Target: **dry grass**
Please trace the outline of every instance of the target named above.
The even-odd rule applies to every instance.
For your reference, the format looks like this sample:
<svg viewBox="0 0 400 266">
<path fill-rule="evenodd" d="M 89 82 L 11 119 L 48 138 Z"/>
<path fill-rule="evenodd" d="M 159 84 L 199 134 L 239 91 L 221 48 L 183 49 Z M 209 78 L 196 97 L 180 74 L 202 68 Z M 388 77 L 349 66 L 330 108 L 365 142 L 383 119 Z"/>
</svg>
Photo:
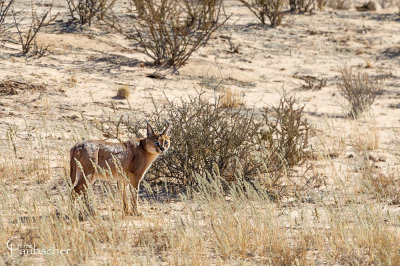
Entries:
<svg viewBox="0 0 400 266">
<path fill-rule="evenodd" d="M 73 203 L 62 179 L 51 185 L 49 180 L 39 185 L 26 176 L 16 178 L 12 175 L 3 176 L 0 185 L 1 200 L 0 204 L 2 229 L 0 233 L 0 241 L 5 243 L 13 236 L 11 244 L 35 245 L 42 248 L 70 249 L 69 253 L 52 256 L 36 254 L 22 257 L 15 249 L 11 258 L 6 247 L 0 247 L 1 263 L 27 263 L 35 261 L 45 264 L 95 264 L 101 262 L 116 264 L 136 263 L 147 264 L 185 264 L 198 265 L 242 263 L 283 265 L 319 263 L 336 264 L 389 264 L 396 265 L 399 261 L 398 245 L 400 245 L 397 219 L 379 207 L 379 203 L 371 202 L 368 208 L 356 204 L 344 206 L 344 201 L 339 200 L 334 204 L 342 206 L 339 210 L 333 204 L 296 207 L 292 216 L 281 215 L 287 210 L 270 201 L 267 193 L 254 189 L 255 185 L 242 179 L 241 183 L 231 186 L 228 194 L 220 187 L 218 175 L 211 179 L 198 176 L 199 188 L 183 194 L 179 203 L 160 203 L 149 198 L 143 200 L 142 208 L 146 209 L 144 218 L 122 218 L 120 210 L 120 200 L 114 192 L 116 187 L 100 184 L 92 192 L 93 203 L 99 212 L 82 220 L 79 213 L 86 206 L 80 201 Z M 2 170 L 11 173 L 16 166 L 9 160 L 2 163 Z M 57 149 L 65 153 L 71 141 L 61 140 L 57 145 Z M 12 150 L 12 141 L 8 144 L 2 142 L 1 154 L 3 158 L 6 150 Z M 67 156 L 60 153 L 58 159 L 61 167 L 67 164 Z M 36 152 L 32 151 L 26 154 L 25 160 L 34 160 Z M 41 158 L 39 163 L 46 164 L 49 159 Z M 155 211 L 151 211 L 148 204 L 154 205 Z M 21 141 L 14 135 L 14 141 Z M 18 152 L 26 152 L 22 147 Z"/>
<path fill-rule="evenodd" d="M 331 159 L 336 158 L 343 154 L 346 148 L 346 140 L 344 136 L 342 135 L 336 135 L 332 136 L 331 135 L 327 136 L 322 136 L 318 138 L 317 147 L 318 147 L 317 152 L 315 157 L 319 159 L 329 158 Z"/>
<path fill-rule="evenodd" d="M 221 107 L 226 108 L 237 108 L 244 105 L 244 100 L 242 96 L 238 90 L 233 90 L 229 88 L 227 88 L 223 90 L 221 94 Z"/>
<path fill-rule="evenodd" d="M 388 141 L 397 128 L 385 129 L 383 125 L 329 116 L 323 117 L 300 104 L 295 97 L 267 98 L 277 104 L 264 109 L 269 104 L 258 101 L 253 109 L 244 105 L 244 99 L 234 89 L 227 89 L 217 98 L 172 92 L 167 102 L 158 97 L 143 98 L 150 112 L 144 115 L 140 104 L 128 108 L 127 101 L 112 101 L 112 108 L 100 100 L 103 94 L 96 94 L 96 99 L 77 104 L 77 100 L 59 101 L 59 97 L 82 96 L 81 86 L 64 94 L 29 83 L 5 79 L 0 84 L 0 244 L 0 265 L 269 265 L 400 265 L 400 223 L 398 207 L 400 203 L 399 156 L 399 141 Z M 144 116 L 162 128 L 166 117 L 171 123 L 171 148 L 167 155 L 159 158 L 146 176 L 141 187 L 140 204 L 141 217 L 122 217 L 121 202 L 115 183 L 98 182 L 88 188 L 90 203 L 96 212 L 90 215 L 82 198 L 72 200 L 68 183 L 69 167 L 69 149 L 77 140 L 109 137 L 118 139 L 139 135 Z M 41 76 L 48 82 L 58 83 L 59 77 L 73 87 L 78 80 L 96 88 L 89 74 L 78 68 L 78 60 L 63 61 L 79 73 Z M 32 252 L 31 245 L 39 249 L 65 249 L 62 254 L 21 254 L 22 250 Z M 36 63 L 27 59 L 27 73 L 36 72 Z M 320 129 L 321 120 L 334 121 L 328 130 Z M 331 95 L 331 87 L 309 93 Z M 166 81 L 185 76 L 184 70 L 180 75 L 168 77 Z M 391 158 L 386 160 L 375 159 L 382 153 Z M 147 80 L 139 85 L 144 88 L 155 80 Z M 252 31 L 264 29 L 250 25 L 245 27 Z M 241 54 L 228 53 L 236 62 Z M 41 71 L 48 62 L 39 61 Z M 10 104 L 15 100 L 24 103 L 19 106 Z M 171 61 L 166 57 L 160 60 L 160 64 Z M 120 67 L 122 79 L 128 74 Z M 20 66 L 26 63 L 11 57 Z M 314 152 L 318 154 L 314 160 L 308 160 Z M 40 95 L 30 94 L 34 89 L 40 91 Z M 354 98 L 363 98 L 362 94 L 356 92 Z M 6 242 L 14 248 L 12 256 Z M 103 107 L 105 118 L 98 115 Z M 249 43 L 242 43 L 245 52 Z M 276 36 L 279 32 L 275 29 L 270 31 Z M 50 112 L 60 105 L 58 112 Z M 116 75 L 114 68 L 110 75 Z M 368 80 L 361 74 L 361 80 Z M 67 118 L 73 113 L 75 118 Z"/>
<path fill-rule="evenodd" d="M 354 125 L 352 132 L 350 136 L 350 142 L 354 150 L 358 153 L 362 153 L 365 151 L 371 151 L 375 150 L 379 148 L 379 140 L 380 142 L 379 132 L 377 127 L 373 125 L 371 126 L 364 126 Z"/>
<path fill-rule="evenodd" d="M 128 85 L 124 85 L 124 86 L 119 87 L 117 91 L 117 97 L 121 99 L 128 99 L 130 95 L 130 90 Z"/>
<path fill-rule="evenodd" d="M 151 197 L 142 198 L 143 218 L 122 218 L 120 210 L 121 204 L 115 186 L 100 183 L 91 191 L 92 203 L 99 212 L 82 220 L 80 213 L 85 207 L 82 201 L 72 202 L 63 180 L 64 173 L 62 169 L 68 170 L 67 150 L 74 139 L 51 140 L 52 147 L 45 143 L 35 150 L 37 138 L 33 137 L 23 142 L 17 129 L 9 129 L 8 141 L 0 141 L 1 168 L 3 175 L 0 184 L 1 200 L 0 205 L 2 229 L 0 233 L 0 242 L 5 243 L 14 236 L 10 243 L 15 247 L 19 244 L 46 248 L 71 249 L 68 253 L 51 256 L 41 254 L 22 256 L 14 250 L 13 258 L 5 246 L 0 246 L 1 264 L 13 263 L 74 264 L 84 263 L 137 264 L 184 264 L 199 265 L 240 263 L 284 265 L 301 264 L 375 264 L 398 265 L 400 259 L 398 251 L 399 241 L 398 221 L 395 215 L 381 209 L 379 202 L 370 202 L 368 208 L 362 205 L 346 203 L 339 194 L 335 203 L 318 203 L 311 205 L 301 205 L 290 211 L 292 215 L 283 215 L 288 209 L 270 201 L 267 193 L 255 188 L 259 185 L 241 178 L 239 183 L 230 185 L 228 192 L 221 187 L 219 174 L 214 173 L 212 179 L 197 175 L 198 188 L 185 192 L 177 203 L 161 203 Z M 393 190 L 393 182 L 398 182 L 394 174 L 383 177 L 379 173 L 372 180 L 373 189 L 365 192 L 385 196 L 396 197 L 398 191 Z M 41 150 L 55 154 L 58 164 L 54 174 L 49 171 L 50 157 L 40 157 Z M 62 127 L 49 125 L 40 129 L 42 134 L 48 131 L 63 131 Z M 39 184 L 31 176 L 37 176 L 39 171 L 47 177 Z M 76 135 L 87 134 L 84 130 L 78 130 Z M 52 181 L 49 177 L 55 174 L 58 178 Z M 34 137 L 39 132 L 31 131 Z M 346 185 L 338 183 L 338 188 Z"/>
</svg>

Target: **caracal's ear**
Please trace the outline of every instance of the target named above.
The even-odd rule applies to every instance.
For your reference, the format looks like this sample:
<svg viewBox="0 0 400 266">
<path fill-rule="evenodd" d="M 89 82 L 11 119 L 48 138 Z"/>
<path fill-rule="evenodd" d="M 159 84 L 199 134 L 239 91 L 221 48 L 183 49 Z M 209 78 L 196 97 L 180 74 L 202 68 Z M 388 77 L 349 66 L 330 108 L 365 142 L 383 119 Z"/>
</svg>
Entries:
<svg viewBox="0 0 400 266">
<path fill-rule="evenodd" d="M 167 126 L 164 130 L 161 135 L 168 135 L 168 131 L 170 126 L 170 124 L 167 120 L 166 123 L 167 121 Z"/>
<path fill-rule="evenodd" d="M 147 136 L 148 138 L 154 135 L 154 131 L 150 124 L 147 122 Z"/>
</svg>

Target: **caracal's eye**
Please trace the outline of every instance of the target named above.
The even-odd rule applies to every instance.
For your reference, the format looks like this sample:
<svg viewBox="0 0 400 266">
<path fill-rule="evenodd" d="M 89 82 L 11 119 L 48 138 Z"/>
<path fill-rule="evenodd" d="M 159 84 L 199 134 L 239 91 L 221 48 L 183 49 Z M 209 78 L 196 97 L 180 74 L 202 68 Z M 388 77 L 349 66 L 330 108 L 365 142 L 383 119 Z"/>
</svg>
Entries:
<svg viewBox="0 0 400 266">
<path fill-rule="evenodd" d="M 164 145 L 168 145 L 168 141 L 164 141 Z"/>
<path fill-rule="evenodd" d="M 154 144 L 157 146 L 159 146 L 159 142 L 158 141 L 154 141 Z"/>
</svg>

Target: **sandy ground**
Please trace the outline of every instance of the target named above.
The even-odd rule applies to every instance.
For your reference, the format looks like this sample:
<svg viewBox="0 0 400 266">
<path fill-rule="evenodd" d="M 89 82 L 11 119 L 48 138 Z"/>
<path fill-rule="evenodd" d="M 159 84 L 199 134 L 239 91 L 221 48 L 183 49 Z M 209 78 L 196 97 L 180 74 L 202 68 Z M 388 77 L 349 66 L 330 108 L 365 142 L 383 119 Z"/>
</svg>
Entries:
<svg viewBox="0 0 400 266">
<path fill-rule="evenodd" d="M 398 127 L 397 110 L 389 107 L 397 104 L 397 94 L 399 70 L 398 44 L 400 40 L 398 33 L 398 17 L 390 10 L 368 13 L 349 11 L 334 11 L 316 12 L 312 15 L 288 15 L 284 18 L 282 26 L 276 29 L 262 28 L 256 24 L 257 20 L 244 8 L 235 1 L 226 1 L 226 12 L 233 15 L 226 25 L 212 38 L 207 46 L 202 48 L 193 55 L 185 66 L 175 75 L 168 75 L 166 80 L 155 80 L 145 76 L 154 72 L 154 68 L 140 66 L 149 59 L 132 47 L 132 43 L 119 35 L 110 33 L 105 29 L 93 27 L 82 32 L 66 33 L 61 21 L 67 21 L 67 13 L 62 7 L 63 1 L 57 1 L 53 13 L 62 12 L 57 21 L 44 28 L 38 39 L 38 43 L 48 45 L 53 54 L 38 59 L 15 56 L 19 49 L 17 45 L 6 42 L 1 48 L 2 63 L 0 67 L 0 76 L 9 79 L 22 79 L 37 83 L 44 83 L 48 88 L 45 95 L 48 102 L 48 111 L 56 116 L 62 117 L 75 115 L 82 110 L 88 116 L 100 115 L 99 109 L 109 107 L 119 85 L 128 84 L 132 90 L 132 96 L 129 100 L 134 112 L 140 114 L 143 110 L 152 111 L 147 108 L 146 99 L 151 92 L 154 96 L 161 95 L 162 88 L 169 97 L 178 97 L 193 93 L 194 89 L 204 87 L 204 80 L 221 81 L 224 86 L 240 90 L 247 105 L 259 108 L 276 102 L 279 93 L 283 88 L 289 91 L 300 88 L 304 82 L 295 77 L 308 75 L 321 79 L 327 79 L 327 86 L 318 91 L 296 92 L 306 105 L 306 109 L 312 121 L 318 121 L 320 117 L 340 117 L 344 114 L 340 106 L 343 101 L 336 88 L 339 67 L 345 64 L 363 69 L 369 61 L 373 68 L 364 70 L 373 75 L 386 75 L 385 92 L 373 107 L 373 113 L 379 127 Z M 31 109 L 38 101 L 39 94 L 24 94 L 11 96 L 3 95 L 1 113 L 3 120 L 7 121 L 25 118 L 35 119 L 35 112 Z M 239 54 L 231 52 L 227 38 L 231 35 L 231 43 L 239 46 Z M 129 106 L 122 102 L 117 105 L 121 108 Z M 23 2 L 16 6 L 22 9 Z M 8 125 L 2 122 L 2 129 Z"/>
<path fill-rule="evenodd" d="M 347 132 L 350 123 L 345 122 L 343 107 L 345 103 L 335 86 L 339 76 L 338 69 L 345 64 L 361 69 L 374 76 L 380 75 L 385 78 L 384 92 L 374 104 L 371 112 L 375 125 L 383 136 L 381 140 L 385 145 L 391 142 L 384 136 L 399 128 L 399 101 L 400 95 L 398 78 L 400 74 L 398 20 L 395 9 L 386 9 L 375 12 L 337 11 L 317 11 L 310 15 L 286 15 L 281 26 L 276 29 L 262 28 L 248 10 L 235 1 L 226 1 L 226 13 L 233 16 L 213 37 L 207 46 L 199 49 L 175 75 L 168 75 L 162 80 L 147 78 L 147 74 L 153 73 L 155 69 L 143 64 L 148 60 L 132 42 L 100 26 L 72 32 L 64 25 L 69 16 L 64 2 L 60 0 L 55 2 L 52 14 L 60 13 L 56 21 L 45 27 L 38 37 L 38 43 L 49 47 L 51 54 L 40 58 L 28 58 L 17 56 L 20 50 L 16 35 L 10 36 L 15 42 L 2 42 L 0 73 L 1 80 L 18 80 L 45 85 L 45 92 L 20 91 L 15 95 L 1 94 L 0 119 L 0 132 L 5 132 L 11 123 L 21 124 L 25 120 L 34 121 L 40 119 L 43 114 L 51 114 L 49 118 L 58 121 L 73 120 L 78 123 L 82 114 L 89 120 L 102 115 L 104 110 L 111 110 L 112 102 L 121 111 L 128 110 L 137 117 L 143 117 L 144 112 L 152 112 L 148 99 L 150 95 L 162 98 L 164 93 L 168 98 L 185 97 L 202 88 L 211 96 L 214 92 L 211 87 L 221 82 L 222 86 L 240 92 L 249 107 L 261 108 L 276 103 L 282 90 L 294 91 L 304 105 L 308 119 L 318 128 L 325 128 L 327 124 L 344 127 Z M 300 78 L 306 76 L 327 80 L 327 85 L 320 90 L 300 90 L 305 83 Z M 132 89 L 129 103 L 113 99 L 119 86 L 126 84 Z M 16 8 L 29 15 L 26 1 L 17 1 Z M 232 44 L 239 47 L 239 53 L 230 53 L 229 37 Z M 40 4 L 35 7 L 40 11 Z"/>
<path fill-rule="evenodd" d="M 342 136 L 348 144 L 357 130 L 369 134 L 375 130 L 379 137 L 379 146 L 371 152 L 378 166 L 384 168 L 399 164 L 392 154 L 399 143 L 397 136 L 400 132 L 400 22 L 394 8 L 362 13 L 354 10 L 340 11 L 316 11 L 311 15 L 285 15 L 282 26 L 275 29 L 259 26 L 255 17 L 236 1 L 226 0 L 226 14 L 232 13 L 231 19 L 210 40 L 207 46 L 198 50 L 178 72 L 173 75 L 167 73 L 166 79 L 153 79 L 145 76 L 157 70 L 144 64 L 148 60 L 132 42 L 102 26 L 94 26 L 69 33 L 64 26 L 69 17 L 63 1 L 56 0 L 53 13 L 61 12 L 56 21 L 45 27 L 38 37 L 38 44 L 48 45 L 51 53 L 41 58 L 18 56 L 19 48 L 16 35 L 12 35 L 13 42 L 2 42 L 0 48 L 0 81 L 15 80 L 44 85 L 46 90 L 18 90 L 14 96 L 0 91 L 0 138 L 4 140 L 11 125 L 18 125 L 22 130 L 28 122 L 31 127 L 46 127 L 42 122 L 44 117 L 53 125 L 66 129 L 65 134 L 73 135 L 74 127 L 82 128 L 82 115 L 88 120 L 101 117 L 104 111 L 111 112 L 113 104 L 119 112 L 129 112 L 140 118 L 144 118 L 145 112 L 152 112 L 149 95 L 161 99 L 164 93 L 170 99 L 191 95 L 201 88 L 210 96 L 215 94 L 211 87 L 221 81 L 222 87 L 240 91 L 247 106 L 257 109 L 276 104 L 283 90 L 295 92 L 305 106 L 306 117 L 319 132 L 315 138 L 315 144 L 320 139 L 335 146 Z M 339 93 L 336 85 L 339 75 L 338 69 L 345 64 L 361 69 L 371 75 L 384 77 L 384 91 L 373 104 L 371 113 L 359 121 L 352 121 L 345 117 L 342 106 L 345 102 Z M 354 162 L 354 149 L 349 146 L 331 163 L 342 170 Z M 309 76 L 327 80 L 326 86 L 319 90 L 302 90 L 303 81 L 298 77 Z M 131 97 L 126 101 L 114 99 L 118 87 L 127 84 L 131 90 Z M 336 178 L 333 169 L 323 170 L 326 163 L 316 161 L 315 165 L 327 179 L 327 183 Z M 52 162 L 54 179 L 50 183 L 61 182 L 57 162 Z M 27 1 L 18 0 L 15 8 L 29 14 Z M 239 45 L 239 53 L 231 53 L 228 38 L 235 45 Z M 291 216 L 299 214 L 290 209 L 282 209 L 282 214 Z M 144 207 L 155 215 L 162 207 Z M 172 213 L 180 210 L 179 203 L 170 206 Z M 47 142 L 57 141 L 57 132 Z M 30 135 L 26 130 L 20 135 Z M 45 130 L 44 136 L 52 130 Z"/>
</svg>

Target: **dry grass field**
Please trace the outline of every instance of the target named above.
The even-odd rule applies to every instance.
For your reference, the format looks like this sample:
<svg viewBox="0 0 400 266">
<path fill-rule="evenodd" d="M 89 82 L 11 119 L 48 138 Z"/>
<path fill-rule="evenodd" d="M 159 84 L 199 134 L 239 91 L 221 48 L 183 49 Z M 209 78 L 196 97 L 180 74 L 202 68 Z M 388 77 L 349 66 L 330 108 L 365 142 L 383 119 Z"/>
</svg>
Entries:
<svg viewBox="0 0 400 266">
<path fill-rule="evenodd" d="M 0 18 L 0 265 L 262 265 L 400 265 L 400 11 L 395 1 L 376 1 L 376 11 L 356 11 L 364 2 L 329 0 L 321 11 L 316 1 L 312 12 L 289 12 L 289 3 L 282 2 L 282 22 L 275 27 L 261 24 L 255 15 L 238 0 L 223 0 L 218 27 L 212 33 L 207 43 L 200 45 L 183 64 L 174 66 L 176 61 L 158 61 L 146 55 L 139 38 L 142 13 L 134 14 L 134 4 L 140 0 L 116 1 L 111 11 L 82 26 L 78 18 L 72 22 L 68 4 L 65 0 L 44 1 L 15 0 L 2 23 Z M 160 130 L 166 117 L 171 123 L 171 151 L 159 158 L 141 184 L 139 206 L 142 216 L 124 216 L 116 184 L 98 181 L 87 190 L 95 213 L 87 216 L 82 199 L 72 200 L 69 179 L 69 149 L 84 138 L 116 141 L 145 135 L 145 119 L 149 119 Z M 39 25 L 41 16 L 53 6 L 25 53 L 30 24 Z"/>
</svg>

